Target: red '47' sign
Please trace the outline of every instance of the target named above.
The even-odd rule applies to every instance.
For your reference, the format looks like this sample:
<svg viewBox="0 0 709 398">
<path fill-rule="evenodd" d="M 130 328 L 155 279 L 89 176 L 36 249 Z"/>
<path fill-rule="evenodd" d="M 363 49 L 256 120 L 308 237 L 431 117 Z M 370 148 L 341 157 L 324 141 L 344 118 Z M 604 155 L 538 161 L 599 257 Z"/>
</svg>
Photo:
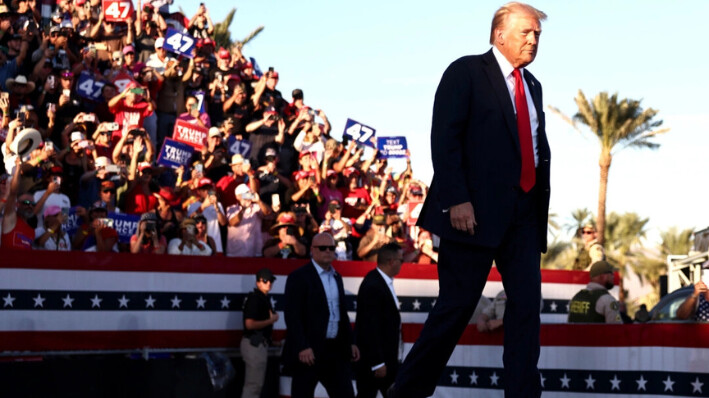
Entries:
<svg viewBox="0 0 709 398">
<path fill-rule="evenodd" d="M 132 2 L 124 0 L 103 0 L 102 6 L 106 22 L 124 22 L 132 15 L 133 9 Z"/>
<path fill-rule="evenodd" d="M 178 141 L 191 145 L 197 150 L 201 150 L 205 143 L 209 129 L 183 120 L 176 120 L 172 138 Z"/>
</svg>

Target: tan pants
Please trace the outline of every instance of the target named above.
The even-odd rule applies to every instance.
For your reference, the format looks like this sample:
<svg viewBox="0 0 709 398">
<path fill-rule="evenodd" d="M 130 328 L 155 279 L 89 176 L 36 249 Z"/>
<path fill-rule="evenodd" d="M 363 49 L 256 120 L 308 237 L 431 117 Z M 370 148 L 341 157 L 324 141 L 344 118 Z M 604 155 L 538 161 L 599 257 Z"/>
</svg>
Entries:
<svg viewBox="0 0 709 398">
<path fill-rule="evenodd" d="M 268 356 L 268 347 L 264 344 L 260 344 L 257 348 L 251 345 L 248 338 L 242 338 L 240 345 L 241 353 L 243 359 L 245 363 L 245 367 L 244 384 L 241 396 L 243 398 L 259 398 L 265 379 Z"/>
</svg>

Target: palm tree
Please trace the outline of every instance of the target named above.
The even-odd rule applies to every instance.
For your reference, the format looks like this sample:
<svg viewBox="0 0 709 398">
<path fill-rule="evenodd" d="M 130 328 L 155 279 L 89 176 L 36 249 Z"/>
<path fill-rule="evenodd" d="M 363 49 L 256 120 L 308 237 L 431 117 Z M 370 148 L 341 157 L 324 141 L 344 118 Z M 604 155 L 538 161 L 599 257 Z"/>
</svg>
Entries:
<svg viewBox="0 0 709 398">
<path fill-rule="evenodd" d="M 614 153 L 626 147 L 656 149 L 660 145 L 649 140 L 657 135 L 670 130 L 665 128 L 657 129 L 663 124 L 663 120 L 653 120 L 659 111 L 651 108 L 643 110 L 639 100 L 625 99 L 618 99 L 617 93 L 611 96 L 606 92 L 602 92 L 596 95 L 592 102 L 588 100 L 580 89 L 575 99 L 578 109 L 572 120 L 558 109 L 550 106 L 550 110 L 560 116 L 578 130 L 577 123 L 585 124 L 599 140 L 601 150 L 599 158 L 600 175 L 597 220 L 597 227 L 600 243 L 604 244 L 606 223 L 606 196 L 609 171 Z"/>
<path fill-rule="evenodd" d="M 232 8 L 221 22 L 215 24 L 214 36 L 217 47 L 221 47 L 229 49 L 235 45 L 241 48 L 260 33 L 264 28 L 264 26 L 260 26 L 253 30 L 252 32 L 239 42 L 234 42 L 231 38 L 231 34 L 229 29 L 236 11 L 236 8 Z"/>
</svg>

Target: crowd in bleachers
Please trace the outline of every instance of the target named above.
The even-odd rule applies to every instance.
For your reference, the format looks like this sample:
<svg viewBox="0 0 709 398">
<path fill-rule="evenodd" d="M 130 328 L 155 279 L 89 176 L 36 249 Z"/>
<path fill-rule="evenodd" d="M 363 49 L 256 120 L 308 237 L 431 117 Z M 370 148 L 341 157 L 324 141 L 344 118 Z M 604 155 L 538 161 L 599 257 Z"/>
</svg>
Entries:
<svg viewBox="0 0 709 398">
<path fill-rule="evenodd" d="M 214 23 L 203 4 L 191 19 L 170 11 L 170 5 L 161 0 L 139 3 L 135 10 L 103 9 L 99 0 L 59 0 L 51 15 L 41 16 L 41 4 L 35 0 L 13 0 L 11 5 L 0 5 L 0 99 L 3 172 L 0 178 L 0 207 L 3 211 L 1 246 L 26 249 L 99 251 L 293 258 L 309 258 L 310 239 L 318 232 L 329 231 L 336 239 L 338 260 L 376 259 L 376 249 L 394 240 L 404 248 L 406 261 L 432 263 L 437 257 L 430 234 L 414 225 L 428 187 L 413 177 L 410 156 L 405 170 L 396 174 L 376 149 L 366 151 L 360 142 L 333 139 L 326 111 L 309 107 L 302 89 L 292 90 L 290 103 L 277 88 L 281 74 L 272 68 L 262 72 L 237 43 L 225 49 L 214 42 Z M 191 154 L 179 165 L 160 161 L 166 144 L 174 144 L 173 138 L 189 145 Z M 185 33 L 196 42 L 188 54 L 177 50 L 174 32 Z M 176 125 L 191 131 L 192 139 L 176 139 Z"/>
</svg>

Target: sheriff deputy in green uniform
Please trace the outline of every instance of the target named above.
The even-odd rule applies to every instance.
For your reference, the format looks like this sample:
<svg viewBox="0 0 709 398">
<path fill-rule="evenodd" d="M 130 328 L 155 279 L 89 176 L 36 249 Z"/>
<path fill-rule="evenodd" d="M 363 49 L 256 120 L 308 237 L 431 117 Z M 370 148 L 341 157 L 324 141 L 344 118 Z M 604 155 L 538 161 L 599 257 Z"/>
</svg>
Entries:
<svg viewBox="0 0 709 398">
<path fill-rule="evenodd" d="M 614 287 L 614 272 L 616 271 L 607 261 L 597 261 L 591 266 L 590 273 L 590 281 L 586 287 L 575 295 L 570 302 L 568 321 L 570 323 L 622 323 L 619 311 L 619 302 L 607 291 Z"/>
</svg>

